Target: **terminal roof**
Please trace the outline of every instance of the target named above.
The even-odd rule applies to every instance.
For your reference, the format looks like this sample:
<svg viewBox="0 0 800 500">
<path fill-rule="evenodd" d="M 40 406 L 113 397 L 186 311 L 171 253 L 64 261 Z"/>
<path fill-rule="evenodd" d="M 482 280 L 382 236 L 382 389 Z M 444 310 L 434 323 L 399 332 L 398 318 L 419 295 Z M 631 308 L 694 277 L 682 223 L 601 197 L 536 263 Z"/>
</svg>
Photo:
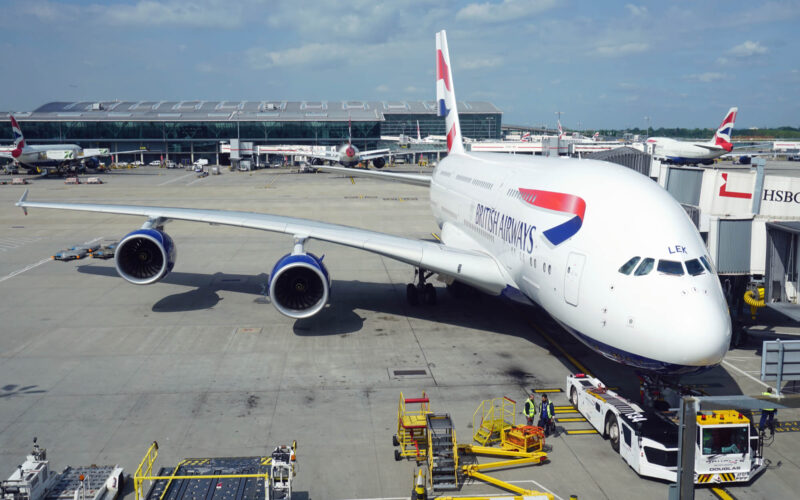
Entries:
<svg viewBox="0 0 800 500">
<path fill-rule="evenodd" d="M 36 120 L 59 121 L 89 120 L 106 121 L 270 121 L 343 121 L 349 118 L 355 121 L 385 121 L 387 115 L 435 114 L 437 110 L 436 101 L 297 101 L 275 100 L 251 101 L 215 101 L 194 100 L 190 101 L 81 101 L 77 102 L 57 101 L 44 104 L 32 112 L 14 113 L 16 118 L 28 121 Z M 493 103 L 481 101 L 460 101 L 457 109 L 461 114 L 479 113 L 502 113 Z"/>
</svg>

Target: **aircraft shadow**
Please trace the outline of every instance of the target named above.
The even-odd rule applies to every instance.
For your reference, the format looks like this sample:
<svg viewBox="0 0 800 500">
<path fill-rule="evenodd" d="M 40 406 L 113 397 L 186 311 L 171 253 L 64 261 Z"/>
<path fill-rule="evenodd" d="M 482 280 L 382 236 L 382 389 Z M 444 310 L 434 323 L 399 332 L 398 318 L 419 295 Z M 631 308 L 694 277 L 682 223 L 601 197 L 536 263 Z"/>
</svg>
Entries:
<svg viewBox="0 0 800 500">
<path fill-rule="evenodd" d="M 350 280 L 332 280 L 330 303 L 314 317 L 295 320 L 292 331 L 299 336 L 325 336 L 357 333 L 363 329 L 365 318 L 358 313 L 360 309 L 380 314 L 379 319 L 388 321 L 412 318 L 431 322 L 430 328 L 435 329 L 437 324 L 444 324 L 522 338 L 551 352 L 570 372 L 575 371 L 575 365 L 552 344 L 557 344 L 573 357 L 590 368 L 593 374 L 631 399 L 638 400 L 639 388 L 636 370 L 605 358 L 588 348 L 558 325 L 547 312 L 537 306 L 525 306 L 506 299 L 476 293 L 464 298 L 456 298 L 443 287 L 437 286 L 437 304 L 433 306 L 410 306 L 405 298 L 405 283 L 373 283 Z M 163 297 L 151 306 L 154 312 L 181 312 L 208 309 L 217 305 L 221 299 L 218 292 L 228 291 L 252 295 L 255 303 L 264 304 L 270 302 L 265 292 L 269 276 L 265 273 L 255 275 L 171 272 L 162 283 L 191 287 L 187 291 Z M 684 380 L 702 387 L 708 394 L 743 394 L 736 382 L 720 365 Z M 81 273 L 120 279 L 113 266 L 83 265 L 76 268 Z M 524 386 L 533 382 L 526 366 L 509 366 L 507 372 Z M 537 329 L 546 333 L 553 343 L 545 339 Z"/>
</svg>

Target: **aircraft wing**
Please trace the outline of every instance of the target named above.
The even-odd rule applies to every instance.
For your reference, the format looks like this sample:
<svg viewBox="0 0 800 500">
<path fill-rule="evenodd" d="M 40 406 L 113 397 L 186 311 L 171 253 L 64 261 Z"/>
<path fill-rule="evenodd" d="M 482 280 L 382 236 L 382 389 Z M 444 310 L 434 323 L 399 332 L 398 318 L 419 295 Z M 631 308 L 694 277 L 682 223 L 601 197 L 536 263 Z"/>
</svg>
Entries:
<svg viewBox="0 0 800 500">
<path fill-rule="evenodd" d="M 336 173 L 341 173 L 347 176 L 354 177 L 358 177 L 377 178 L 383 180 L 387 180 L 410 184 L 425 186 L 430 186 L 431 176 L 423 174 L 388 172 L 364 169 L 357 169 L 333 166 L 315 166 L 314 168 L 325 172 Z"/>
<path fill-rule="evenodd" d="M 147 150 L 135 149 L 137 150 L 119 151 L 111 151 L 107 149 L 103 148 L 98 148 L 100 149 L 93 150 L 89 153 L 86 153 L 86 149 L 84 149 L 84 154 L 80 158 L 84 159 L 89 158 L 98 157 L 102 157 L 121 154 L 131 154 L 144 153 L 148 152 Z"/>
<path fill-rule="evenodd" d="M 362 161 L 373 160 L 371 159 L 387 156 L 390 154 L 390 149 L 386 148 L 388 149 L 383 149 L 363 151 L 359 152 L 359 159 Z"/>
<path fill-rule="evenodd" d="M 327 151 L 320 153 L 315 152 L 305 153 L 297 153 L 310 158 L 318 159 L 327 161 L 338 162 L 340 161 L 340 154 L 336 151 Z"/>
<path fill-rule="evenodd" d="M 285 216 L 247 212 L 220 210 L 126 205 L 27 201 L 27 189 L 16 204 L 27 213 L 27 208 L 43 208 L 141 216 L 156 221 L 179 220 L 242 227 L 292 235 L 296 238 L 310 238 L 356 248 L 395 259 L 408 264 L 451 277 L 485 290 L 499 294 L 510 282 L 493 256 L 478 251 L 462 249 L 431 242 L 395 236 L 383 233 L 346 226 Z"/>
<path fill-rule="evenodd" d="M 723 148 L 718 146 L 717 146 L 706 144 L 693 144 L 696 146 L 706 149 L 710 151 L 728 151 Z"/>
<path fill-rule="evenodd" d="M 11 153 L 9 152 L 0 151 L 0 158 L 6 158 L 13 159 L 13 157 Z"/>
</svg>

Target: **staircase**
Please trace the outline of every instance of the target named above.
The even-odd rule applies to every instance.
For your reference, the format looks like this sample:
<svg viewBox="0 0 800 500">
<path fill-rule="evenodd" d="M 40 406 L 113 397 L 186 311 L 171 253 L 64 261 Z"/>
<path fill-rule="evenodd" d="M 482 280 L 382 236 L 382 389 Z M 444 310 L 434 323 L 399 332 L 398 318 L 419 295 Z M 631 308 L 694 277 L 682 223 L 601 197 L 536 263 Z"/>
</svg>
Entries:
<svg viewBox="0 0 800 500">
<path fill-rule="evenodd" d="M 431 413 L 426 416 L 429 441 L 428 448 L 429 475 L 432 491 L 454 490 L 458 488 L 458 481 L 457 474 L 458 460 L 455 431 L 449 414 L 443 414 Z"/>
</svg>

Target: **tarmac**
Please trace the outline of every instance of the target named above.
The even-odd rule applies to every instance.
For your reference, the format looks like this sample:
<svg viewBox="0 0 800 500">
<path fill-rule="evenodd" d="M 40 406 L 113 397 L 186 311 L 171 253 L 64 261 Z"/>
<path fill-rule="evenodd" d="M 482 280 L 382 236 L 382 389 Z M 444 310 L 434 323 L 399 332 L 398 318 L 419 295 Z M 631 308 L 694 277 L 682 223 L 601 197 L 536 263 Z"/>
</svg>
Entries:
<svg viewBox="0 0 800 500">
<path fill-rule="evenodd" d="M 170 222 L 166 228 L 177 244 L 178 258 L 174 271 L 159 284 L 137 287 L 116 276 L 113 260 L 52 261 L 50 255 L 79 243 L 116 241 L 145 222 L 135 217 L 31 209 L 27 217 L 13 204 L 28 187 L 30 200 L 114 203 L 247 210 L 320 220 L 428 240 L 438 230 L 430 213 L 427 188 L 326 174 L 300 174 L 288 168 L 229 173 L 199 179 L 191 172 L 144 167 L 102 175 L 105 185 L 64 185 L 62 178 L 34 179 L 29 186 L 0 185 L 0 475 L 10 474 L 29 451 L 34 435 L 46 449 L 55 471 L 68 465 L 119 464 L 131 475 L 154 439 L 161 446 L 156 466 L 174 467 L 183 458 L 268 455 L 276 445 L 298 441 L 298 468 L 294 499 L 408 499 L 416 466 L 413 461 L 395 461 L 392 442 L 401 390 L 408 398 L 428 394 L 433 411 L 450 413 L 460 442 L 471 442 L 473 414 L 482 400 L 507 396 L 518 401 L 517 421 L 522 423 L 522 403 L 530 389 L 563 389 L 566 375 L 585 368 L 632 399 L 639 395 L 634 371 L 594 354 L 554 324 L 542 311 L 487 297 L 455 298 L 438 282 L 438 305 L 412 307 L 406 303 L 405 284 L 413 279 L 413 269 L 403 263 L 357 250 L 312 240 L 307 249 L 324 257 L 333 281 L 330 305 L 314 318 L 294 321 L 276 312 L 263 292 L 272 265 L 292 248 L 291 236 L 186 222 Z M 667 498 L 667 483 L 639 478 L 598 434 L 566 434 L 566 430 L 590 429 L 586 422 L 559 424 L 559 435 L 548 439 L 549 463 L 492 474 L 524 487 L 552 493 L 557 499 L 616 499 Z M 766 385 L 759 380 L 761 339 L 800 337 L 800 325 L 774 317 L 775 325 L 761 321 L 746 325 L 752 334 L 742 348 L 730 351 L 723 364 L 692 380 L 711 394 L 760 394 Z M 794 498 L 800 489 L 800 433 L 788 425 L 764 451 L 771 466 L 749 485 L 696 488 L 695 498 Z M 502 494 L 492 486 L 471 481 L 453 495 Z M 800 421 L 798 409 L 778 412 L 779 421 Z M 566 394 L 551 393 L 556 405 L 568 405 Z M 134 498 L 130 480 L 124 496 Z"/>
</svg>

